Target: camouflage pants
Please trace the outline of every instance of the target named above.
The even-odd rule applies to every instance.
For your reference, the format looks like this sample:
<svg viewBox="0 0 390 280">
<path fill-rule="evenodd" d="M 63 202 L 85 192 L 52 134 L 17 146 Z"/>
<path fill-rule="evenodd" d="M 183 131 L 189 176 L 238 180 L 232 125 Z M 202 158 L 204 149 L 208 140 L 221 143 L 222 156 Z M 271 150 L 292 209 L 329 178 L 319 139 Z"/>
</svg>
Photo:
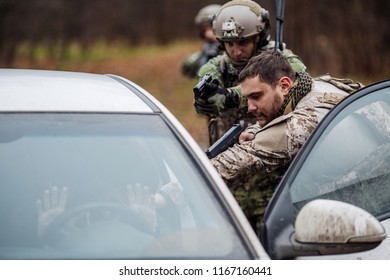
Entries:
<svg viewBox="0 0 390 280">
<path fill-rule="evenodd" d="M 276 171 L 268 174 L 259 174 L 252 177 L 244 184 L 241 186 L 239 186 L 232 191 L 234 196 L 241 207 L 243 211 L 256 233 L 260 233 L 261 222 L 270 199 L 271 198 L 276 187 L 279 183 L 282 177 L 281 171 Z"/>
</svg>

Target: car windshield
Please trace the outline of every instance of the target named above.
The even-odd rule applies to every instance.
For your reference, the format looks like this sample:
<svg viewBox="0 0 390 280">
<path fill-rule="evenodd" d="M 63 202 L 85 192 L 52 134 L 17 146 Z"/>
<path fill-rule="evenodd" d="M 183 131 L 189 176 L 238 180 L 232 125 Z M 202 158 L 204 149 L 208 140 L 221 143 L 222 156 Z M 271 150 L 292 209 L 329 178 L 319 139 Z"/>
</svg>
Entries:
<svg viewBox="0 0 390 280">
<path fill-rule="evenodd" d="M 298 211 L 309 201 L 319 198 L 338 200 L 353 204 L 365 209 L 380 219 L 386 218 L 390 210 L 390 191 L 389 187 L 390 181 L 390 90 L 386 88 L 369 94 L 355 101 L 348 106 L 332 120 L 331 124 L 326 128 L 306 159 L 290 188 L 291 198 Z"/>
<path fill-rule="evenodd" d="M 59 114 L 49 113 L 19 114 L 2 114 L 0 118 L 0 259 L 114 259 L 197 258 L 240 259 L 251 258 L 238 232 L 203 172 L 160 116 L 152 114 Z"/>
</svg>

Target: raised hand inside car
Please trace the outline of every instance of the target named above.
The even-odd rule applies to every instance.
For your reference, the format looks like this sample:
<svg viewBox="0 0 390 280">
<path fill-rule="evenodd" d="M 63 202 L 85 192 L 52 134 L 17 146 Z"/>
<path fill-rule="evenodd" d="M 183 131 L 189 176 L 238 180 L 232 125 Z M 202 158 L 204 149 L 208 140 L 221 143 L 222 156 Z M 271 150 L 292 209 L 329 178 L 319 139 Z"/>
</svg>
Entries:
<svg viewBox="0 0 390 280">
<path fill-rule="evenodd" d="M 154 195 L 150 193 L 148 186 L 143 186 L 137 182 L 134 186 L 129 184 L 127 187 L 128 204 L 129 208 L 142 215 L 153 231 L 156 231 L 157 223 L 157 218 L 155 202 Z"/>
<path fill-rule="evenodd" d="M 60 215 L 65 211 L 66 204 L 67 200 L 67 195 L 68 189 L 64 186 L 59 193 L 58 189 L 59 188 L 55 186 L 50 189 L 45 189 L 43 196 L 43 200 L 37 200 L 36 205 L 37 205 L 38 219 L 38 236 L 42 236 L 45 231 L 50 224 Z"/>
</svg>

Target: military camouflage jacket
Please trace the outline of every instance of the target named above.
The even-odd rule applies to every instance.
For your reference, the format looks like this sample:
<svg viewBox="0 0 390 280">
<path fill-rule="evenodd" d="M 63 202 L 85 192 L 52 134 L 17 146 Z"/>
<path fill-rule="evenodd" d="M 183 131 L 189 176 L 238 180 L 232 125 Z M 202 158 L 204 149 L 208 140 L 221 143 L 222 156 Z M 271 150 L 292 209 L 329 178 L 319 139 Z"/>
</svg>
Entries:
<svg viewBox="0 0 390 280">
<path fill-rule="evenodd" d="M 213 78 L 214 79 L 218 80 L 220 88 L 221 87 L 229 88 L 234 87 L 241 97 L 241 91 L 240 87 L 236 87 L 238 83 L 238 76 L 241 71 L 243 67 L 235 67 L 226 53 L 215 57 L 211 59 L 204 65 L 200 69 L 198 73 L 199 78 L 202 78 L 205 74 L 210 73 Z M 284 57 L 286 57 L 290 64 L 296 72 L 302 71 L 306 71 L 306 67 L 298 56 L 294 54 L 291 50 L 284 48 L 283 53 Z M 262 47 L 259 52 L 274 49 L 275 45 L 275 41 L 270 41 L 266 46 Z"/>
<path fill-rule="evenodd" d="M 257 125 L 247 128 L 247 131 L 255 134 L 254 140 L 235 145 L 211 160 L 213 165 L 232 190 L 253 175 L 261 173 L 268 173 L 288 164 L 294 157 L 320 121 L 328 112 L 332 108 L 345 97 L 348 93 L 329 83 L 317 79 L 313 83 L 312 90 L 304 97 L 299 102 L 294 110 L 283 115 L 275 119 L 263 128 Z"/>
</svg>

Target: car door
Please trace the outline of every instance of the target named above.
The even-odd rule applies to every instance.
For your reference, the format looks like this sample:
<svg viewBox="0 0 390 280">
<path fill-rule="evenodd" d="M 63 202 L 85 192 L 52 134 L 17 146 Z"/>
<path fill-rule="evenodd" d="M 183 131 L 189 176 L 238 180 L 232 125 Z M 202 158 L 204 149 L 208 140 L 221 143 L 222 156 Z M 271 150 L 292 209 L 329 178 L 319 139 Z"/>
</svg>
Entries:
<svg viewBox="0 0 390 280">
<path fill-rule="evenodd" d="M 280 259 L 302 255 L 294 244 L 294 225 L 297 215 L 308 202 L 319 199 L 342 201 L 356 206 L 365 210 L 381 222 L 387 233 L 390 233 L 390 79 L 367 87 L 349 96 L 334 108 L 322 121 L 293 161 L 276 191 L 268 207 L 260 234 L 260 238 L 271 258 Z M 331 254 L 319 257 L 329 259 L 390 259 L 390 241 L 388 236 L 380 245 L 373 249 L 363 252 L 353 253 L 347 246 L 340 250 L 334 249 Z M 317 255 L 322 254 L 315 250 L 310 254 Z"/>
</svg>

